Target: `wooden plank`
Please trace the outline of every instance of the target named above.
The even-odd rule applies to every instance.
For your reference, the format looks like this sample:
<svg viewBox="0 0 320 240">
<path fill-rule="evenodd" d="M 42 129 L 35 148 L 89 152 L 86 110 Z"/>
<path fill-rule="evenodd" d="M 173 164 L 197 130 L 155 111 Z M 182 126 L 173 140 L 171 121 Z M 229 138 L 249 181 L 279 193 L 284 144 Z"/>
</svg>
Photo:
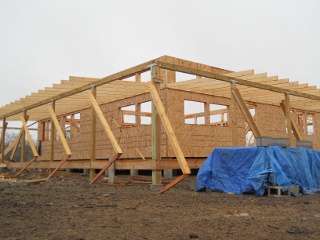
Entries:
<svg viewBox="0 0 320 240">
<path fill-rule="evenodd" d="M 104 129 L 116 153 L 123 153 L 113 133 L 102 112 L 92 92 L 88 92 L 91 103 Z"/>
<path fill-rule="evenodd" d="M 25 162 L 26 160 L 26 142 L 25 135 L 26 137 L 25 129 L 22 133 L 21 142 L 21 162 Z M 28 118 L 27 117 L 27 113 L 24 109 L 23 114 L 24 119 Z"/>
<path fill-rule="evenodd" d="M 232 93 L 236 100 L 241 110 L 247 121 L 249 126 L 252 131 L 255 138 L 260 137 L 261 135 L 259 130 L 256 124 L 255 123 L 253 118 L 248 108 L 239 91 L 236 87 L 232 91 Z"/>
<path fill-rule="evenodd" d="M 161 120 L 173 149 L 178 161 L 182 171 L 185 174 L 190 174 L 191 172 L 183 154 L 173 129 L 169 120 L 166 114 L 159 95 L 158 94 L 156 89 L 151 82 L 150 84 L 149 82 L 150 92 L 153 100 L 156 107 Z"/>
<path fill-rule="evenodd" d="M 51 121 L 50 138 L 50 156 L 49 160 L 52 162 L 54 158 L 54 148 L 55 132 L 55 127 L 53 123 L 53 119 L 51 116 Z M 56 101 L 54 100 L 52 100 L 51 105 L 54 112 L 56 111 L 55 105 Z M 62 135 L 65 136 L 64 132 L 63 131 L 62 129 Z M 60 127 L 62 127 L 61 125 Z"/>
<path fill-rule="evenodd" d="M 48 177 L 47 180 L 51 178 L 61 167 L 66 161 L 70 158 L 71 154 L 69 155 L 67 155 L 65 159 L 62 161 L 60 163 L 55 169 Z"/>
<path fill-rule="evenodd" d="M 49 106 L 48 109 L 49 112 L 53 122 L 59 135 L 61 142 L 65 150 L 67 155 L 69 156 L 73 155 L 72 154 L 69 147 L 67 142 L 65 136 L 64 136 L 59 124 L 58 120 L 52 107 L 53 106 Z"/>
<path fill-rule="evenodd" d="M 289 139 L 289 143 L 290 147 L 293 147 L 294 145 L 294 141 L 292 131 L 291 114 L 290 97 L 289 93 L 286 93 L 285 96 L 285 104 L 286 114 L 285 112 L 287 127 L 288 135 Z"/>
<path fill-rule="evenodd" d="M 2 164 L 4 162 L 5 152 L 5 134 L 8 123 L 7 121 L 6 123 L 6 118 L 3 119 L 3 124 L 2 124 L 3 126 L 1 136 L 1 160 Z"/>
<path fill-rule="evenodd" d="M 26 133 L 31 149 L 33 153 L 34 157 L 38 157 L 39 155 L 37 151 L 32 138 L 29 131 L 26 123 L 25 118 L 24 116 L 21 116 L 21 121 L 23 125 L 24 131 Z"/>
<path fill-rule="evenodd" d="M 30 161 L 26 163 L 28 164 L 24 164 L 26 165 L 14 176 L 17 177 L 18 176 L 28 168 L 28 166 L 29 166 L 36 160 L 37 160 L 38 157 L 36 156 Z"/>
<path fill-rule="evenodd" d="M 91 130 L 90 134 L 91 139 L 90 144 L 90 164 L 93 165 L 94 160 L 95 162 L 96 154 L 96 115 L 93 105 L 91 108 Z M 90 175 L 89 177 L 91 181 L 94 178 L 95 174 L 95 169 L 91 168 L 90 171 Z M 96 86 L 92 87 L 91 92 L 94 98 L 96 98 Z"/>
<path fill-rule="evenodd" d="M 107 169 L 123 154 L 121 153 L 117 153 L 102 169 L 91 181 L 90 184 L 93 184 Z"/>
<path fill-rule="evenodd" d="M 230 113 L 232 133 L 232 143 L 234 147 L 238 146 L 238 137 L 237 120 L 236 102 L 236 100 L 233 94 L 231 94 L 230 107 Z M 230 91 L 232 92 L 236 87 L 236 85 L 234 81 L 230 83 Z"/>
<path fill-rule="evenodd" d="M 175 179 L 175 180 L 168 184 L 163 188 L 159 191 L 158 190 L 157 194 L 160 194 L 166 191 L 181 181 L 186 177 L 187 177 L 187 174 L 182 174 L 182 175 Z"/>
<path fill-rule="evenodd" d="M 292 127 L 293 133 L 296 139 L 299 140 L 303 140 L 303 138 L 301 132 L 300 133 L 299 128 L 295 120 L 295 118 L 292 112 L 290 115 L 290 116 Z M 280 104 L 282 109 L 284 113 L 285 115 L 287 111 L 286 110 L 285 101 L 282 101 Z"/>
</svg>

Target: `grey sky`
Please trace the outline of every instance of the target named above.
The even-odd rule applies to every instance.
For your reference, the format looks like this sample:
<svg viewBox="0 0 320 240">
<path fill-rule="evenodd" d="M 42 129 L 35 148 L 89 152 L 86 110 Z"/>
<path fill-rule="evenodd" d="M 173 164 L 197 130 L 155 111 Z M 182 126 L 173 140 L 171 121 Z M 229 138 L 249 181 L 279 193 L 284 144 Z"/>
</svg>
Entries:
<svg viewBox="0 0 320 240">
<path fill-rule="evenodd" d="M 320 62 L 320 1 L 298 1 L 294 0 L 272 1 L 209 1 L 171 0 L 153 1 L 149 0 L 85 1 L 76 0 L 72 1 L 19 0 L 0 0 L 0 69 L 1 89 L 0 106 L 43 88 L 67 79 L 69 75 L 93 77 L 103 77 L 113 73 L 163 55 L 169 55 L 236 71 L 254 69 L 256 73 L 263 72 L 303 83 L 320 86 L 318 71 Z"/>
</svg>

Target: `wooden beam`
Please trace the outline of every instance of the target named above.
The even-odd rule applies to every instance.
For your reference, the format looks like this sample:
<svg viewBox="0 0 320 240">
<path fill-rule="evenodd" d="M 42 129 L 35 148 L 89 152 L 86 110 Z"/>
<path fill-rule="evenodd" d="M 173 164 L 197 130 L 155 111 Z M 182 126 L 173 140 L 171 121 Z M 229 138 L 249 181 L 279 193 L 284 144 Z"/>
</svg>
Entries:
<svg viewBox="0 0 320 240">
<path fill-rule="evenodd" d="M 14 176 L 17 177 L 18 176 L 28 168 L 28 166 L 30 166 L 38 157 L 39 156 L 35 156 L 31 161 L 27 162 L 27 164 L 25 164 L 25 166 Z"/>
<path fill-rule="evenodd" d="M 102 168 L 100 172 L 91 180 L 90 184 L 93 184 L 107 169 L 123 154 L 121 153 L 117 153 L 104 167 L 105 168 Z"/>
<path fill-rule="evenodd" d="M 91 103 L 104 129 L 114 149 L 114 150 L 117 154 L 120 153 L 122 154 L 123 153 L 113 133 L 102 112 L 92 92 L 88 92 Z"/>
<path fill-rule="evenodd" d="M 62 144 L 65 150 L 67 155 L 69 156 L 73 155 L 72 154 L 69 147 L 67 142 L 65 136 L 64 136 L 59 124 L 58 120 L 52 107 L 53 106 L 49 106 L 48 110 L 51 116 L 53 122 L 58 133 Z"/>
<path fill-rule="evenodd" d="M 251 130 L 255 138 L 260 137 L 261 135 L 259 130 L 256 124 L 255 123 L 253 118 L 248 108 L 239 91 L 236 87 L 232 91 L 232 93 L 240 108 L 243 114 L 246 119 Z"/>
<path fill-rule="evenodd" d="M 293 147 L 294 145 L 294 141 L 292 131 L 291 114 L 290 97 L 289 93 L 285 93 L 285 104 L 286 114 L 285 112 L 287 127 L 288 135 L 289 139 L 289 143 L 290 147 Z"/>
<path fill-rule="evenodd" d="M 8 123 L 7 121 L 6 123 L 6 118 L 3 119 L 3 124 L 2 124 L 3 126 L 1 136 L 1 160 L 2 164 L 4 162 L 5 154 L 5 134 Z"/>
<path fill-rule="evenodd" d="M 50 179 L 61 167 L 66 161 L 70 159 L 71 154 L 69 155 L 67 155 L 65 159 L 62 161 L 60 163 L 48 177 L 47 179 Z"/>
<path fill-rule="evenodd" d="M 90 165 L 93 165 L 94 160 L 95 162 L 96 154 L 96 114 L 93 106 L 91 106 L 91 134 L 90 153 Z M 95 174 L 95 169 L 93 168 L 90 169 L 90 174 L 89 179 L 91 180 L 94 178 Z M 94 85 L 91 89 L 92 96 L 96 99 L 96 88 Z"/>
<path fill-rule="evenodd" d="M 25 130 L 22 132 L 21 143 L 21 162 L 25 162 L 26 160 L 26 138 L 25 140 L 26 135 Z M 27 119 L 27 113 L 24 109 L 23 114 L 24 119 Z"/>
<path fill-rule="evenodd" d="M 26 133 L 31 149 L 33 153 L 34 157 L 38 157 L 39 155 L 34 144 L 33 140 L 29 131 L 26 123 L 25 118 L 24 116 L 21 116 L 21 121 L 23 125 L 24 131 Z"/>
<path fill-rule="evenodd" d="M 184 174 L 190 174 L 191 172 L 187 163 L 184 156 L 171 124 L 166 114 L 159 95 L 158 94 L 156 89 L 152 83 L 149 83 L 150 91 L 152 98 L 153 99 L 159 115 L 166 132 L 175 154 L 179 163 L 181 169 Z"/>
<path fill-rule="evenodd" d="M 232 133 L 232 143 L 234 147 L 238 146 L 238 137 L 237 120 L 236 102 L 236 100 L 233 94 L 231 94 L 230 108 L 230 113 Z M 230 89 L 231 93 L 232 93 L 236 86 L 235 82 L 233 80 L 230 85 Z"/>
<path fill-rule="evenodd" d="M 50 156 L 49 160 L 52 162 L 54 159 L 54 141 L 56 136 L 55 135 L 55 127 L 53 123 L 53 119 L 51 116 L 51 122 L 50 126 L 51 124 L 50 135 Z M 52 100 L 51 105 L 54 112 L 55 112 L 55 100 Z M 65 136 L 63 132 L 62 135 L 64 135 Z M 51 169 L 50 172 L 51 174 Z"/>
<path fill-rule="evenodd" d="M 290 113 L 290 118 L 292 126 L 293 133 L 297 141 L 298 140 L 303 140 L 303 138 L 301 132 L 300 133 L 299 128 L 295 120 L 295 118 L 293 114 L 294 113 Z M 286 108 L 285 101 L 282 101 L 280 104 L 281 107 L 285 115 L 286 115 L 287 112 Z"/>
<path fill-rule="evenodd" d="M 175 180 L 168 184 L 158 192 L 156 193 L 159 194 L 160 194 L 166 191 L 181 181 L 186 177 L 187 177 L 187 174 L 182 174 L 182 175 L 175 179 Z"/>
<path fill-rule="evenodd" d="M 160 118 L 154 99 L 151 99 L 151 108 L 152 116 L 151 120 L 152 130 L 152 160 L 156 162 L 161 159 L 161 122 Z M 160 81 L 157 80 L 160 78 L 160 71 L 159 67 L 153 66 L 152 65 L 151 72 L 151 77 L 152 81 L 151 83 L 158 95 L 160 92 Z M 154 185 L 158 185 L 162 184 L 162 171 L 157 170 L 153 170 L 152 173 L 152 184 Z"/>
<path fill-rule="evenodd" d="M 196 69 L 191 67 L 182 66 L 177 64 L 162 62 L 164 61 L 155 60 L 154 63 L 155 64 L 161 68 L 191 74 L 198 75 L 200 76 L 218 80 L 231 83 L 232 81 L 236 81 L 237 84 L 265 90 L 281 93 L 289 93 L 290 95 L 305 98 L 316 100 L 320 100 L 320 96 L 305 93 L 288 89 L 273 86 L 260 83 L 256 82 L 253 82 L 236 77 L 230 77 L 225 75 L 213 73 Z"/>
</svg>

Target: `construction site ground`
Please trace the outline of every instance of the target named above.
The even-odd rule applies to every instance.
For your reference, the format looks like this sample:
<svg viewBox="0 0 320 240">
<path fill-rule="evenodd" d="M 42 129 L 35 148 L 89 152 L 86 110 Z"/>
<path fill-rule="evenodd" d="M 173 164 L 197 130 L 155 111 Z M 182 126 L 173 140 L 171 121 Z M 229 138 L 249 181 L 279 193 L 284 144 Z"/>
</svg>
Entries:
<svg viewBox="0 0 320 240">
<path fill-rule="evenodd" d="M 81 240 L 100 239 L 238 239 L 320 239 L 320 194 L 303 195 L 298 197 L 273 197 L 263 196 L 226 194 L 217 192 L 196 192 L 194 188 L 196 176 L 190 176 L 159 196 L 156 190 L 150 188 L 151 176 L 116 176 L 117 185 L 109 185 L 101 181 L 102 177 L 94 185 L 89 185 L 88 176 L 78 173 L 59 171 L 49 181 L 41 181 L 46 177 L 45 173 L 34 171 L 24 173 L 17 179 L 3 178 L 0 182 L 0 239 L 60 239 Z M 174 179 L 166 179 L 167 183 Z"/>
</svg>

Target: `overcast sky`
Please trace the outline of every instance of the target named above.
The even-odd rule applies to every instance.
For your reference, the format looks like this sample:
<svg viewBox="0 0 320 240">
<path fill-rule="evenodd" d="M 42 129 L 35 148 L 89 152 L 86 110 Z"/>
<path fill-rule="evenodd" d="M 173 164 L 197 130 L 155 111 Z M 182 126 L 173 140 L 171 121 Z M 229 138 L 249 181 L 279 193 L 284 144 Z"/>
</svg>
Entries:
<svg viewBox="0 0 320 240">
<path fill-rule="evenodd" d="M 320 77 L 318 72 L 320 64 L 320 1 L 302 0 L 235 1 L 193 0 L 163 0 L 159 1 L 145 0 L 86 0 L 0 0 L 0 77 L 1 81 L 0 94 L 0 106 L 55 83 L 70 76 L 102 77 L 163 55 L 169 55 L 235 71 L 254 69 L 256 73 L 263 72 L 303 83 L 320 86 Z"/>
</svg>

